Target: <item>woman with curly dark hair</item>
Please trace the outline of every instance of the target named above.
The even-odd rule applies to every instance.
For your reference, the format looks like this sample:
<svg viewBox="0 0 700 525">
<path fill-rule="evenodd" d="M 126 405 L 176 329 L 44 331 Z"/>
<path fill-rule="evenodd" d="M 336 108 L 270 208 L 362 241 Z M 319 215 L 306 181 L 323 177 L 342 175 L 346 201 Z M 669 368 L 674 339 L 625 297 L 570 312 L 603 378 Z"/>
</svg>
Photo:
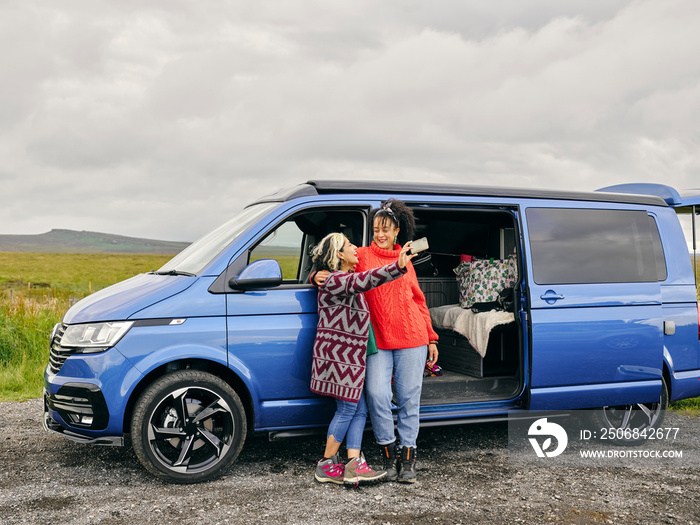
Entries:
<svg viewBox="0 0 700 525">
<path fill-rule="evenodd" d="M 416 482 L 415 464 L 423 374 L 426 363 L 433 365 L 438 362 L 437 335 L 433 329 L 429 312 L 414 269 L 409 261 L 405 277 L 365 293 L 379 352 L 368 357 L 365 382 L 368 406 L 375 438 L 381 449 L 387 479 L 408 483 Z M 415 220 L 412 210 L 401 201 L 390 199 L 372 212 L 373 240 L 369 247 L 359 248 L 356 271 L 365 271 L 396 262 L 404 244 L 412 239 L 415 233 Z M 394 422 L 391 409 L 392 399 L 392 376 L 396 395 L 398 443 L 394 431 Z M 314 280 L 318 285 L 325 276 L 322 271 Z"/>
</svg>

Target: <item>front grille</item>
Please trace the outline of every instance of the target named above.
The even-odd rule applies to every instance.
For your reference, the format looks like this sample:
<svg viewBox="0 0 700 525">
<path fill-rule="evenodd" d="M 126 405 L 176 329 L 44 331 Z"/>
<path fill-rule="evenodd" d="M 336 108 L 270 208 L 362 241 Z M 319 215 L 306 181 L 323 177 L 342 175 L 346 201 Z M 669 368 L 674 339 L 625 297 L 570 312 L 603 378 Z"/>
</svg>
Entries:
<svg viewBox="0 0 700 525">
<path fill-rule="evenodd" d="M 58 373 L 68 357 L 74 354 L 76 350 L 74 348 L 64 347 L 60 345 L 63 336 L 66 330 L 66 325 L 62 324 L 61 325 L 51 342 L 50 351 L 50 358 L 49 367 L 53 373 Z"/>
</svg>

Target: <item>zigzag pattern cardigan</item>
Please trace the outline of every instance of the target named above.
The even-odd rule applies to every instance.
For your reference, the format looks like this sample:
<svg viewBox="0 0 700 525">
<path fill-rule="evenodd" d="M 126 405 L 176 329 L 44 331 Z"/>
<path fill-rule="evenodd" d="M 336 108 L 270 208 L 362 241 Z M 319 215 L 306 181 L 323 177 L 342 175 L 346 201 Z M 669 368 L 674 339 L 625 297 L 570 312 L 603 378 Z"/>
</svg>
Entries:
<svg viewBox="0 0 700 525">
<path fill-rule="evenodd" d="M 314 344 L 311 383 L 311 392 L 357 403 L 361 395 L 365 377 L 366 355 L 370 318 L 366 299 L 362 293 L 400 277 L 406 273 L 406 268 L 401 269 L 396 262 L 386 266 L 358 273 L 332 272 L 318 291 L 318 310 L 319 318 L 316 338 Z"/>
</svg>

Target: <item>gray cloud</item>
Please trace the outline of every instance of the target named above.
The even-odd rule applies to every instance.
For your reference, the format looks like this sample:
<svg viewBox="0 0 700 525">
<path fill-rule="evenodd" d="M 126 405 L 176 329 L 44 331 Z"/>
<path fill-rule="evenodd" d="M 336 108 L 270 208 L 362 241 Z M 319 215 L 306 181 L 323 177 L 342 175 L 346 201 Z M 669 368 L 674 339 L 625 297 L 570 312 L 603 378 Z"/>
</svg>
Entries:
<svg viewBox="0 0 700 525">
<path fill-rule="evenodd" d="M 0 6 L 0 80 L 6 89 L 0 101 L 0 180 L 7 203 L 0 210 L 1 233 L 39 233 L 55 227 L 92 230 L 170 240 L 192 240 L 231 217 L 240 206 L 279 187 L 314 178 L 422 180 L 589 190 L 613 183 L 634 181 L 667 182 L 679 188 L 697 186 L 699 163 L 700 62 L 695 57 L 699 44 L 700 6 L 692 0 L 533 2 L 420 1 L 292 2 L 215 1 L 206 4 L 177 1 L 15 0 Z"/>
</svg>

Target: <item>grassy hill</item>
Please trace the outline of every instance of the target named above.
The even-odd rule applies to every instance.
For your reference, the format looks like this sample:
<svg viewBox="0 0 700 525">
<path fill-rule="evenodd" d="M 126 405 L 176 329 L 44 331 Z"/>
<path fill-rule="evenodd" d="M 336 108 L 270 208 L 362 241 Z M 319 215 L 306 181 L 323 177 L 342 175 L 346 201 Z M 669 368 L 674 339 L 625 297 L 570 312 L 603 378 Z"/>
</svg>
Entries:
<svg viewBox="0 0 700 525">
<path fill-rule="evenodd" d="M 34 235 L 0 235 L 0 252 L 68 253 L 80 253 L 87 254 L 91 253 L 114 254 L 162 254 L 173 255 L 178 253 L 190 243 L 162 241 L 85 231 L 79 231 L 60 229 L 54 229 L 47 233 Z"/>
</svg>

